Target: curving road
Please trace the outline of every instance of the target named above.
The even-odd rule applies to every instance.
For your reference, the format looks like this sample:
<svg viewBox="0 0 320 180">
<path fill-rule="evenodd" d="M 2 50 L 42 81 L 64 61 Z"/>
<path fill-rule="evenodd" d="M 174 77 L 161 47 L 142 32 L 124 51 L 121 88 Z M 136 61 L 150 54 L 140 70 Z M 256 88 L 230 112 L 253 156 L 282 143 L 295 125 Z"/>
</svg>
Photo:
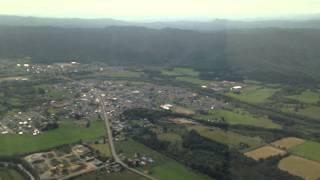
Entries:
<svg viewBox="0 0 320 180">
<path fill-rule="evenodd" d="M 108 111 L 106 111 L 103 99 L 99 93 L 98 98 L 100 103 L 101 109 L 101 113 L 102 117 L 105 122 L 105 126 L 107 131 L 107 135 L 109 140 L 109 144 L 111 149 L 111 153 L 115 161 L 116 162 L 123 166 L 126 169 L 132 172 L 140 175 L 148 179 L 152 180 L 156 180 L 155 178 L 146 174 L 142 173 L 142 172 L 137 170 L 133 168 L 131 168 L 120 159 L 117 154 L 115 148 L 113 140 L 112 131 L 110 125 L 110 123 L 107 117 L 106 112 Z"/>
</svg>

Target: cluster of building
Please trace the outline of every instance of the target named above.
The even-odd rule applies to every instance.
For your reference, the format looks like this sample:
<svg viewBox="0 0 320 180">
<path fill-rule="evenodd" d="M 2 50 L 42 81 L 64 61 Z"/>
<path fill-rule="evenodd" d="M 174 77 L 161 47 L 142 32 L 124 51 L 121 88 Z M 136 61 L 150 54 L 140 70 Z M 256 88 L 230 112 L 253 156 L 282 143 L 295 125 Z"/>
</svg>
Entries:
<svg viewBox="0 0 320 180">
<path fill-rule="evenodd" d="M 133 157 L 129 158 L 125 158 L 124 160 L 128 165 L 128 166 L 136 168 L 139 167 L 143 167 L 148 165 L 152 165 L 155 161 L 150 157 L 144 154 L 136 153 L 135 153 Z"/>
</svg>

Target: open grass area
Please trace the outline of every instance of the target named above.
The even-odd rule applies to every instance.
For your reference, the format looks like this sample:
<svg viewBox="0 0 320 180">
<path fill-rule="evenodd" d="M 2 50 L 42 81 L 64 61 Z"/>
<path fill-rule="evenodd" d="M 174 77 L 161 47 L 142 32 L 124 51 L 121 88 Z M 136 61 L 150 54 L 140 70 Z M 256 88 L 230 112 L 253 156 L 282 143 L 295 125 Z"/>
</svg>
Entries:
<svg viewBox="0 0 320 180">
<path fill-rule="evenodd" d="M 38 151 L 44 150 L 55 147 L 60 145 L 72 143 L 79 141 L 80 139 L 85 140 L 91 140 L 103 135 L 105 135 L 105 131 L 103 121 L 96 121 L 92 122 L 90 128 L 84 128 L 76 126 L 74 123 L 67 121 L 69 122 L 63 122 L 58 129 L 53 130 L 45 132 L 37 136 L 27 135 L 0 135 L 0 155 L 11 155 L 28 153 Z"/>
<path fill-rule="evenodd" d="M 307 90 L 303 92 L 302 93 L 297 95 L 287 96 L 287 98 L 296 100 L 301 102 L 310 104 L 315 103 L 317 103 L 320 99 L 320 92 L 308 90 Z"/>
<path fill-rule="evenodd" d="M 208 85 L 210 82 L 211 81 L 199 79 L 198 77 L 176 77 L 176 80 L 185 82 L 190 83 L 192 84 L 201 86 L 202 85 Z"/>
<path fill-rule="evenodd" d="M 85 174 L 75 178 L 71 178 L 71 179 L 76 180 L 113 180 L 147 180 L 147 179 L 130 171 L 124 170 L 125 171 L 115 173 L 111 173 L 109 174 L 105 172 L 96 172 Z"/>
<path fill-rule="evenodd" d="M 263 140 L 259 137 L 254 137 L 246 136 L 236 133 L 229 131 L 225 131 L 218 128 L 212 128 L 204 126 L 198 125 L 193 125 L 195 126 L 190 126 L 187 128 L 196 130 L 200 135 L 209 139 L 228 145 L 232 147 L 238 148 L 240 144 L 240 143 L 244 143 L 250 146 L 251 147 L 257 147 L 263 144 Z"/>
<path fill-rule="evenodd" d="M 312 141 L 307 141 L 304 143 L 296 146 L 291 149 L 290 148 L 290 153 L 291 152 L 297 155 L 302 156 L 308 159 L 318 161 L 320 162 L 320 143 Z"/>
<path fill-rule="evenodd" d="M 271 120 L 266 117 L 254 115 L 242 109 L 235 109 L 232 111 L 221 109 L 216 109 L 218 110 L 213 110 L 209 111 L 209 114 L 205 115 L 197 115 L 194 117 L 206 120 L 224 119 L 224 121 L 232 125 L 247 125 L 265 128 L 276 129 L 281 129 L 280 125 L 275 123 Z"/>
<path fill-rule="evenodd" d="M 163 133 L 159 135 L 158 136 L 158 137 L 160 140 L 172 142 L 175 143 L 173 142 L 178 142 L 182 141 L 182 140 L 181 136 L 175 133 Z"/>
<path fill-rule="evenodd" d="M 286 171 L 291 174 L 294 175 L 299 176 L 307 180 L 318 180 L 316 179 L 320 178 L 320 163 L 306 159 L 296 156 L 290 156 L 281 160 L 278 165 L 279 169 Z"/>
<path fill-rule="evenodd" d="M 257 160 L 268 158 L 273 156 L 284 155 L 288 152 L 285 151 L 277 148 L 275 148 L 269 145 L 266 145 L 262 147 L 245 153 L 246 156 L 251 158 Z"/>
<path fill-rule="evenodd" d="M 161 73 L 162 75 L 171 76 L 198 76 L 199 74 L 200 73 L 190 68 L 175 68 L 172 70 L 162 70 Z"/>
<path fill-rule="evenodd" d="M 128 156 L 132 156 L 136 153 L 138 152 L 142 154 L 146 154 L 148 156 L 152 157 L 155 161 L 154 165 L 152 165 L 150 170 L 151 174 L 151 175 L 155 177 L 159 180 L 166 180 L 170 179 L 179 180 L 209 179 L 209 178 L 205 176 L 192 171 L 192 170 L 177 162 L 145 146 L 144 145 L 132 140 L 126 140 L 128 141 L 118 142 L 116 144 L 116 148 L 117 150 L 121 150 Z"/>
<path fill-rule="evenodd" d="M 229 93 L 227 93 L 227 95 L 235 98 L 245 102 L 254 103 L 262 103 L 267 102 L 268 98 L 272 96 L 278 89 L 270 88 L 254 85 L 251 85 L 244 87 L 240 94 L 236 94 L 231 92 Z"/>
<path fill-rule="evenodd" d="M 110 157 L 112 155 L 111 152 L 109 144 L 91 144 L 90 146 L 94 149 L 100 152 L 101 155 L 106 157 Z"/>
<path fill-rule="evenodd" d="M 25 180 L 25 179 L 20 173 L 13 169 L 6 168 L 0 167 L 0 180 Z"/>
</svg>

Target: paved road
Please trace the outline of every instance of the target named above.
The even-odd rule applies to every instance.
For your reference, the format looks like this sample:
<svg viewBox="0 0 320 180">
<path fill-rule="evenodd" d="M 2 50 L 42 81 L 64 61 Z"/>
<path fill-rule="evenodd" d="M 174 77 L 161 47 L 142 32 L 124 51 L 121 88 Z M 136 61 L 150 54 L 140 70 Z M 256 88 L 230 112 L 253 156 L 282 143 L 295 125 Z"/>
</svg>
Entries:
<svg viewBox="0 0 320 180">
<path fill-rule="evenodd" d="M 156 180 L 155 178 L 146 174 L 142 173 L 142 172 L 137 170 L 133 168 L 131 168 L 120 159 L 117 154 L 115 148 L 113 140 L 112 131 L 110 125 L 110 123 L 107 117 L 106 112 L 108 111 L 106 111 L 103 99 L 100 94 L 98 96 L 101 108 L 101 113 L 102 117 L 105 122 L 106 130 L 107 130 L 107 134 L 109 141 L 109 143 L 111 150 L 112 155 L 115 161 L 116 162 L 122 165 L 123 167 L 132 172 L 140 175 L 148 179 L 152 180 Z"/>
</svg>

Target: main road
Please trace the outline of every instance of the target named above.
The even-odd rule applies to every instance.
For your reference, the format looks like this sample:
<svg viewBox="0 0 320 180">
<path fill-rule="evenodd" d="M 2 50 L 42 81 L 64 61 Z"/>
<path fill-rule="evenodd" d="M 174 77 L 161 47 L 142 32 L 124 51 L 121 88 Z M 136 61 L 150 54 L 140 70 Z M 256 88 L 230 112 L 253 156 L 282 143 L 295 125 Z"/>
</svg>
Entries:
<svg viewBox="0 0 320 180">
<path fill-rule="evenodd" d="M 105 126 L 107 131 L 108 141 L 109 139 L 109 144 L 111 149 L 111 153 L 115 161 L 116 162 L 118 163 L 126 169 L 132 172 L 142 176 L 148 179 L 152 180 L 156 180 L 155 178 L 144 173 L 136 169 L 132 168 L 131 168 L 120 159 L 117 154 L 116 151 L 113 140 L 112 130 L 111 129 L 110 122 L 108 119 L 103 99 L 101 96 L 100 92 L 98 95 L 99 103 L 100 101 L 101 111 L 101 116 L 104 121 L 105 121 Z"/>
</svg>

